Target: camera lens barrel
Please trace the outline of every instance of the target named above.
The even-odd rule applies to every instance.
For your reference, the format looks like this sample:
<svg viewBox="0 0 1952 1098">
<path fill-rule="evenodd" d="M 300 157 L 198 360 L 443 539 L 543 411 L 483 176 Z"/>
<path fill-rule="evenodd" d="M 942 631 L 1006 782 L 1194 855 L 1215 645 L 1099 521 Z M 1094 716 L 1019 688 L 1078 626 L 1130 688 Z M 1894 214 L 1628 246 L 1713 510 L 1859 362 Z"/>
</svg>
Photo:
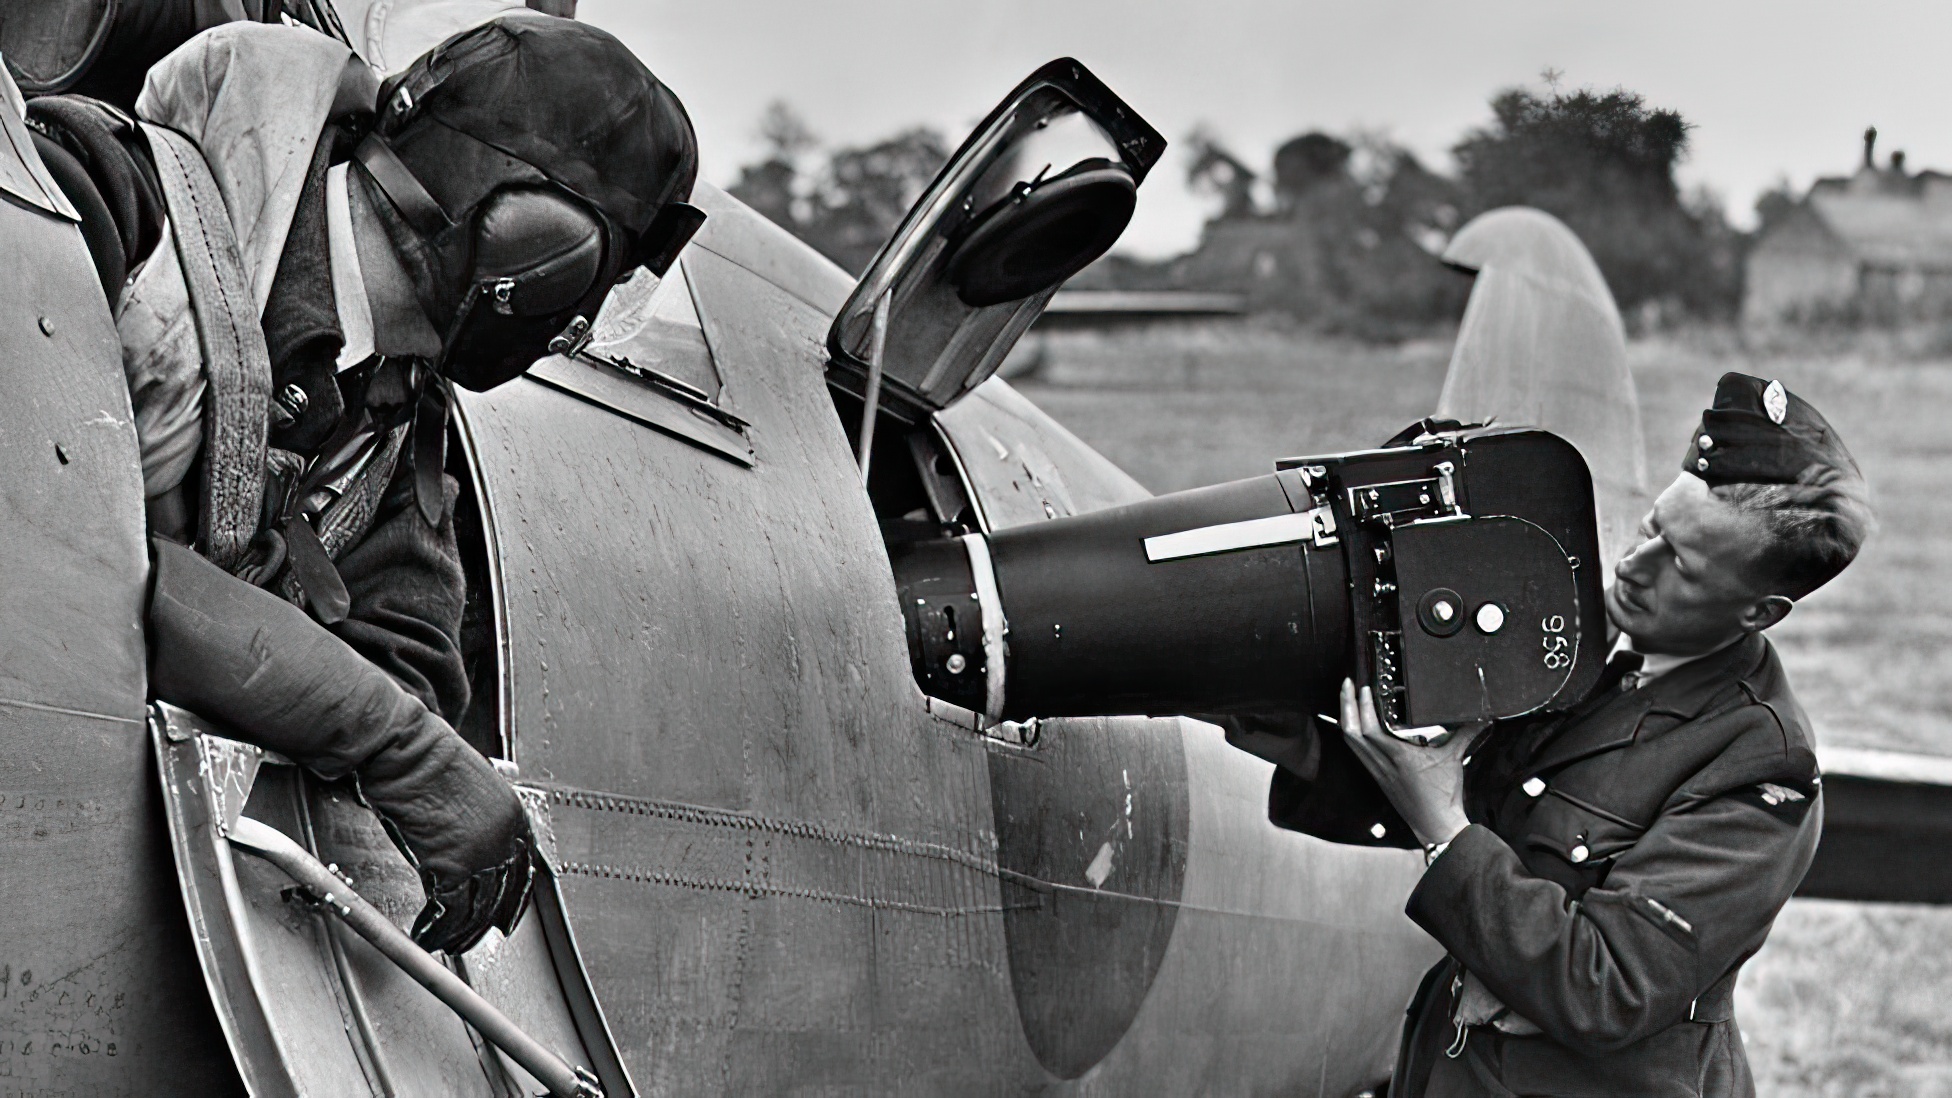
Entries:
<svg viewBox="0 0 1952 1098">
<path fill-rule="evenodd" d="M 1146 539 L 1288 514 L 1291 509 L 1274 475 L 1168 495 L 1101 512 L 979 535 L 892 547 L 916 675 L 926 693 L 996 718 L 1300 709 L 1332 700 L 1350 645 L 1347 571 L 1340 549 L 1293 541 L 1158 561 L 1148 560 Z M 983 586 L 996 591 L 995 615 L 1007 624 L 1000 670 L 995 639 L 983 644 Z"/>
<path fill-rule="evenodd" d="M 1163 496 L 1108 510 L 980 534 L 890 545 L 916 679 L 925 693 L 1000 720 L 1061 716 L 1249 712 L 1331 712 L 1339 682 L 1347 676 L 1374 687 L 1385 722 L 1402 727 L 1498 719 L 1574 702 L 1596 677 L 1605 635 L 1591 479 L 1576 448 L 1536 429 L 1425 434 L 1406 446 L 1281 462 L 1274 474 Z"/>
</svg>

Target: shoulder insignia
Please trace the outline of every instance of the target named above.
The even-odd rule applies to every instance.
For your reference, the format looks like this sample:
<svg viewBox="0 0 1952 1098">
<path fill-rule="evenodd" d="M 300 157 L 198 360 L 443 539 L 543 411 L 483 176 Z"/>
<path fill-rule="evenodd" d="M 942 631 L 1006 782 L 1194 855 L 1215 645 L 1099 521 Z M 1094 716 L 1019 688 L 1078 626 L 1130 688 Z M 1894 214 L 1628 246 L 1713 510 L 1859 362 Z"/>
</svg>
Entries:
<svg viewBox="0 0 1952 1098">
<path fill-rule="evenodd" d="M 1773 782 L 1762 782 L 1751 786 L 1739 787 L 1732 794 L 1736 799 L 1753 806 L 1791 825 L 1800 825 L 1812 806 L 1818 788 L 1813 782 L 1808 784 L 1792 779 L 1784 779 Z"/>
</svg>

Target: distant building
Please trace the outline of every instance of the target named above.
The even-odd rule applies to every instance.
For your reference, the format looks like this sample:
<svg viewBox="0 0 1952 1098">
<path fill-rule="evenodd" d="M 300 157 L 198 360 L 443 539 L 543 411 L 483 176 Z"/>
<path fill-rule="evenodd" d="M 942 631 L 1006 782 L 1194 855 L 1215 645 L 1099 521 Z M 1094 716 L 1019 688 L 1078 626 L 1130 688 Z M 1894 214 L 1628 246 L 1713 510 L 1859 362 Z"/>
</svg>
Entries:
<svg viewBox="0 0 1952 1098">
<path fill-rule="evenodd" d="M 1819 179 L 1804 198 L 1766 226 L 1747 259 L 1743 322 L 1755 326 L 1832 322 L 1896 325 L 1952 319 L 1952 177 L 1935 171 L 1907 172 L 1902 152 L 1892 152 L 1886 167 L 1879 168 L 1874 159 L 1876 130 L 1865 132 L 1862 164 L 1853 176 Z"/>
</svg>

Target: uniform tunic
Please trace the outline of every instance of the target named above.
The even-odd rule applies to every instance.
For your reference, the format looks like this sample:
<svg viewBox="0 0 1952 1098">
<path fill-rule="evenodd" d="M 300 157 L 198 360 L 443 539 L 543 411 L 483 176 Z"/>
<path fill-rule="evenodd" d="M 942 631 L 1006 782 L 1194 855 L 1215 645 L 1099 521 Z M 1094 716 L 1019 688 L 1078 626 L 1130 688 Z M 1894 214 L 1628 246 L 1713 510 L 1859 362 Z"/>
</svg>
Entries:
<svg viewBox="0 0 1952 1098">
<path fill-rule="evenodd" d="M 1442 1098 L 1464 1095 L 1749 1095 L 1755 1092 L 1732 1009 L 1734 983 L 1811 863 L 1821 823 L 1820 790 L 1811 734 L 1771 645 L 1759 633 L 1631 691 L 1609 685 L 1565 717 L 1496 728 L 1465 770 L 1468 826 L 1435 861 L 1410 897 L 1406 913 L 1450 952 L 1412 999 L 1391 1095 Z"/>
</svg>

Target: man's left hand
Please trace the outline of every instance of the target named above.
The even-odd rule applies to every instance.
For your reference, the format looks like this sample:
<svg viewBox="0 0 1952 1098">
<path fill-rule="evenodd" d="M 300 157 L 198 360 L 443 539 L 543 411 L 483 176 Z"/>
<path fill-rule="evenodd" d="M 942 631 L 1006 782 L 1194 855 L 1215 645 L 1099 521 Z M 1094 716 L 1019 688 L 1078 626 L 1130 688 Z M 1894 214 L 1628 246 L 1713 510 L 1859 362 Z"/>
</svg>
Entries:
<svg viewBox="0 0 1952 1098">
<path fill-rule="evenodd" d="M 1463 761 L 1477 737 L 1477 725 L 1453 731 L 1440 727 L 1407 730 L 1394 736 L 1380 725 L 1371 689 L 1366 686 L 1359 691 L 1345 678 L 1341 695 L 1342 730 L 1350 747 L 1421 842 L 1427 846 L 1448 842 L 1469 825 L 1463 802 Z M 1420 735 L 1422 742 L 1409 742 L 1399 736 Z"/>
</svg>

